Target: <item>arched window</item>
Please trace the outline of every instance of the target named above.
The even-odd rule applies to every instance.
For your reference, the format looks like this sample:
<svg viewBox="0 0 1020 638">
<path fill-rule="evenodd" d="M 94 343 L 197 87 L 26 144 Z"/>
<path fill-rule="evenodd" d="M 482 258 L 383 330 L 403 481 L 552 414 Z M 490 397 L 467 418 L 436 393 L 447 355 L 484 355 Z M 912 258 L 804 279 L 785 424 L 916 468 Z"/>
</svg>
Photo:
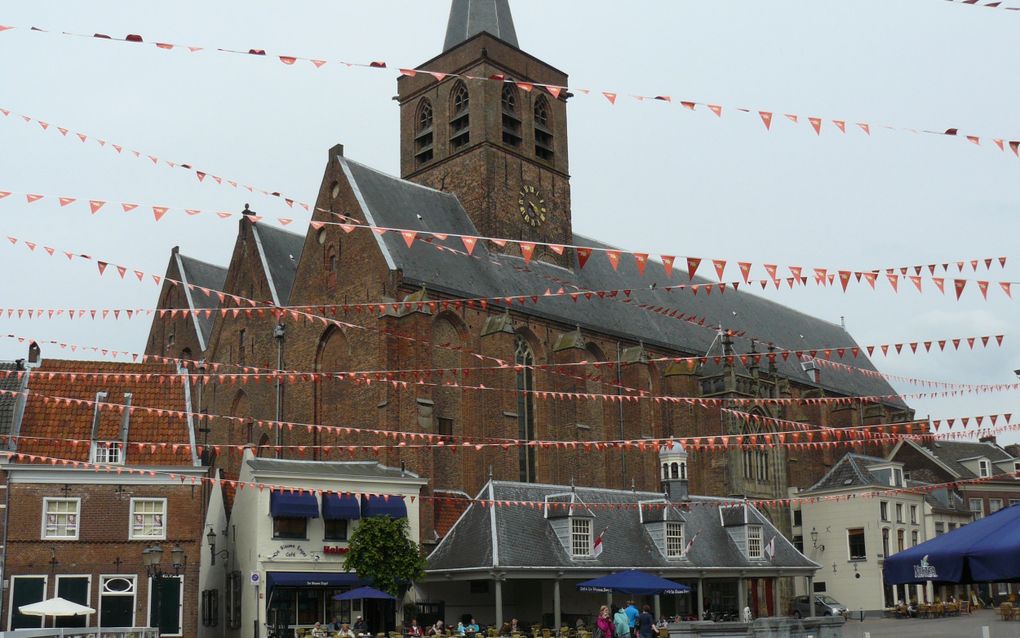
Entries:
<svg viewBox="0 0 1020 638">
<path fill-rule="evenodd" d="M 539 95 L 534 102 L 535 153 L 538 158 L 551 163 L 554 158 L 553 125 L 551 107 L 545 95 Z"/>
<path fill-rule="evenodd" d="M 534 399 L 533 395 L 534 385 L 534 354 L 526 339 L 521 335 L 517 335 L 517 340 L 515 354 L 515 364 L 521 367 L 517 370 L 516 381 L 518 396 L 517 404 L 518 414 L 518 438 L 526 443 L 535 439 L 534 412 Z M 535 448 L 529 445 L 521 445 L 519 455 L 519 477 L 521 482 L 536 482 Z"/>
<path fill-rule="evenodd" d="M 663 463 L 662 468 L 662 479 L 668 479 L 669 477 L 669 465 L 665 463 Z"/>
<path fill-rule="evenodd" d="M 470 141 L 469 130 L 470 126 L 469 115 L 469 96 L 467 87 L 463 81 L 458 80 L 451 91 L 450 104 L 451 104 L 450 135 L 451 148 L 455 150 L 467 145 Z"/>
<path fill-rule="evenodd" d="M 510 83 L 505 83 L 502 90 L 501 104 L 502 110 L 502 135 L 503 143 L 512 146 L 517 147 L 521 145 L 522 139 L 521 129 L 522 129 L 518 106 L 518 91 L 517 87 Z"/>
<path fill-rule="evenodd" d="M 683 480 L 687 480 L 687 464 L 685 463 L 680 463 L 680 478 Z"/>
<path fill-rule="evenodd" d="M 422 98 L 419 102 L 415 117 L 415 159 L 418 167 L 427 163 L 433 159 L 433 119 L 434 113 L 431 101 L 427 98 Z"/>
<path fill-rule="evenodd" d="M 268 434 L 263 433 L 260 438 L 257 446 L 256 455 L 261 458 L 273 458 L 273 453 L 269 446 L 270 441 Z"/>
<path fill-rule="evenodd" d="M 670 474 L 672 479 L 679 479 L 679 464 L 674 461 L 671 465 L 671 470 Z"/>
</svg>

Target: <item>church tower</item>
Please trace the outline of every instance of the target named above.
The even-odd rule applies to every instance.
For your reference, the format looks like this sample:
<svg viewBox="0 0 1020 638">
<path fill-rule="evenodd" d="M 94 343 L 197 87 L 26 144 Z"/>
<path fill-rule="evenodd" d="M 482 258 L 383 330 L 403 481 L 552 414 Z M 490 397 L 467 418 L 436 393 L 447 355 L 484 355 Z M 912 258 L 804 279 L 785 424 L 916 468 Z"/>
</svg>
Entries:
<svg viewBox="0 0 1020 638">
<path fill-rule="evenodd" d="M 540 85 L 567 86 L 567 75 L 519 49 L 508 0 L 452 0 L 443 53 L 420 65 L 412 75 L 405 73 L 398 79 L 398 96 L 401 112 L 401 177 L 456 195 L 481 235 L 557 244 L 572 244 L 567 146 L 566 91 L 549 90 Z M 534 255 L 565 266 L 566 259 L 540 247 Z"/>
</svg>

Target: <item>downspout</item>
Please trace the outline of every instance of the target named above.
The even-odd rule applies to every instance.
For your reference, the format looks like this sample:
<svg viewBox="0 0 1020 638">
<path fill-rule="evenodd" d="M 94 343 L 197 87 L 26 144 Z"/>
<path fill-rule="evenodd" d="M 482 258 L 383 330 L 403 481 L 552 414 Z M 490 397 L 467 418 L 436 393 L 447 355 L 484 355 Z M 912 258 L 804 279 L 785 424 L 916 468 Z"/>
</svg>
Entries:
<svg viewBox="0 0 1020 638">
<path fill-rule="evenodd" d="M 618 409 L 619 437 L 621 441 L 625 439 L 624 408 L 622 397 L 622 348 L 621 343 L 617 340 L 617 367 L 617 382 L 616 393 L 620 398 L 618 402 L 619 406 Z M 626 448 L 623 449 L 621 466 L 623 478 L 626 479 L 627 471 L 627 465 Z"/>
<path fill-rule="evenodd" d="M 11 432 L 12 436 L 8 443 L 8 450 L 15 451 L 21 426 L 29 389 L 28 384 L 30 372 L 30 368 L 26 367 L 24 373 L 24 380 L 16 401 L 12 421 Z M 4 483 L 5 487 L 3 521 L 3 550 L 0 554 L 0 575 L 6 575 L 6 559 L 9 543 L 9 528 L 8 524 L 11 483 L 9 471 L 4 468 Z M 5 618 L 4 611 L 4 603 L 7 598 L 7 591 L 0 580 L 0 618 Z"/>
<path fill-rule="evenodd" d="M 285 325 L 279 322 L 273 329 L 273 336 L 276 340 L 277 344 L 276 387 L 276 404 L 275 409 L 277 458 L 283 458 L 282 445 L 282 439 L 283 429 L 280 423 L 282 419 L 283 386 L 281 381 L 281 377 L 283 365 L 283 347 L 285 332 Z"/>
</svg>

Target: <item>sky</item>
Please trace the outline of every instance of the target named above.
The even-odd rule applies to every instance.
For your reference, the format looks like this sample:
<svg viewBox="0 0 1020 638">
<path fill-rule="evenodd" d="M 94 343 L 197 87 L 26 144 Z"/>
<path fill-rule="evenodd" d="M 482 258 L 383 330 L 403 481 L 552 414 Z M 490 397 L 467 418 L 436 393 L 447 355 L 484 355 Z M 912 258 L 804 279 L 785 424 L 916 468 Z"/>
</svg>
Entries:
<svg viewBox="0 0 1020 638">
<path fill-rule="evenodd" d="M 1020 280 L 1020 159 L 995 147 L 990 138 L 1020 139 L 1017 29 L 1020 13 L 931 0 L 706 2 L 510 0 L 520 47 L 570 74 L 570 86 L 593 89 L 570 100 L 568 110 L 573 230 L 645 253 L 855 270 L 1006 256 L 1007 268 L 965 275 L 972 279 Z M 387 61 L 391 67 L 413 67 L 441 52 L 449 6 L 448 0 L 179 1 L 166 3 L 7 0 L 0 12 L 0 24 L 18 27 L 0 33 L 0 107 L 142 151 L 142 160 L 13 117 L 0 117 L 0 190 L 206 210 L 240 210 L 246 202 L 264 216 L 295 217 L 298 231 L 308 216 L 273 198 L 230 188 L 143 159 L 149 154 L 313 202 L 332 144 L 343 143 L 347 157 L 393 174 L 399 173 L 396 71 L 350 68 L 332 61 Z M 95 264 L 61 257 L 64 249 L 161 275 L 173 246 L 198 259 L 225 265 L 236 237 L 237 221 L 171 213 L 157 223 L 145 209 L 126 214 L 110 205 L 93 216 L 81 202 L 62 208 L 49 198 L 29 205 L 21 195 L 0 200 L 1 233 L 56 248 L 56 257 L 0 241 L 0 305 L 4 308 L 155 307 L 158 286 L 97 272 Z M 884 281 L 877 291 L 861 286 L 758 291 L 762 295 L 845 327 L 861 345 L 1005 334 L 1004 347 L 932 354 L 876 355 L 874 362 L 883 373 L 965 384 L 1011 384 L 1020 365 L 1019 310 L 993 283 L 985 302 L 972 281 L 960 300 L 926 282 L 922 294 L 905 281 L 896 295 Z M 0 332 L 126 351 L 143 351 L 148 320 L 30 320 L 0 315 Z M 921 417 L 946 418 L 1014 412 L 1017 392 L 1010 391 L 908 401 Z M 55 32 L 140 34 L 144 39 L 205 47 L 195 53 L 28 31 L 33 26 Z M 904 129 L 950 129 L 980 136 L 980 146 L 960 138 L 915 134 Z M 27 345 L 0 338 L 0 359 L 24 358 Z M 681 99 L 724 105 L 723 116 L 679 106 Z M 273 54 L 330 60 L 319 70 L 309 63 L 282 65 Z M 779 114 L 825 117 L 820 136 L 803 119 L 794 126 Z M 758 118 L 730 107 L 776 112 L 770 132 Z M 267 50 L 267 58 L 217 53 L 215 48 Z M 672 103 L 637 101 L 632 95 L 671 95 Z M 852 122 L 888 124 L 865 136 Z M 43 357 L 83 356 L 49 346 Z M 602 89 L 619 93 L 615 106 L 600 96 Z M 895 381 L 903 394 L 923 390 Z M 999 442 L 1017 442 L 1020 435 L 1005 433 Z M 830 120 L 850 122 L 845 135 Z"/>
</svg>

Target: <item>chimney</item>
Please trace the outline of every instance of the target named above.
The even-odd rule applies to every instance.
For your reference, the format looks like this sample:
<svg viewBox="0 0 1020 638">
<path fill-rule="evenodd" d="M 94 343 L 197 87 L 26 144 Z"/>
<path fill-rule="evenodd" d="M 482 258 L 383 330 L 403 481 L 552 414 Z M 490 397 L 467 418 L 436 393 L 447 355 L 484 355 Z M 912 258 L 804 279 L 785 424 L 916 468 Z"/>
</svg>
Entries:
<svg viewBox="0 0 1020 638">
<path fill-rule="evenodd" d="M 989 443 L 993 445 L 997 445 L 997 440 L 995 435 L 987 435 L 989 436 L 980 437 L 979 442 L 985 443 Z"/>
<path fill-rule="evenodd" d="M 37 366 L 41 361 L 41 350 L 38 344 L 34 341 L 32 341 L 29 346 L 28 359 L 28 364 L 32 366 Z"/>
</svg>

